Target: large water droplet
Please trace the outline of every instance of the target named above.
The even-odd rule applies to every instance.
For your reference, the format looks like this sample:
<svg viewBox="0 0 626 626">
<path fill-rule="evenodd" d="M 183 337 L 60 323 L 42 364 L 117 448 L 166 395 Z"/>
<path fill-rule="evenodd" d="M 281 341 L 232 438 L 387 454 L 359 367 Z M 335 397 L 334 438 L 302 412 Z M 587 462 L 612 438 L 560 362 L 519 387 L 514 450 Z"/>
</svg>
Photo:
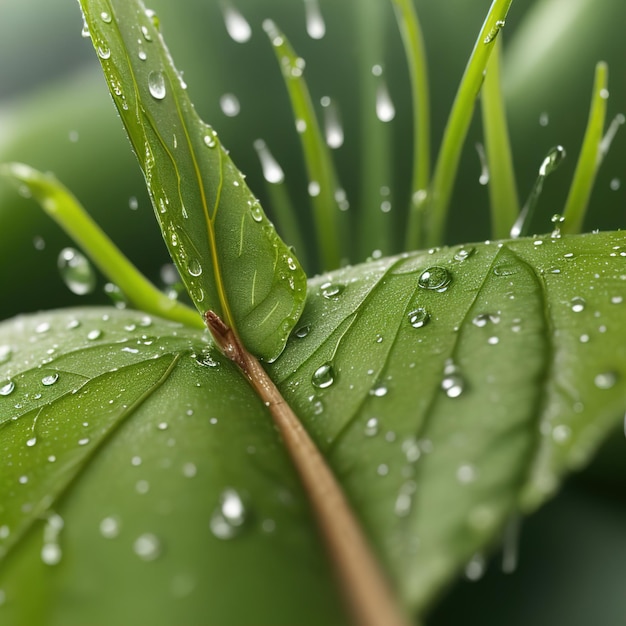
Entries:
<svg viewBox="0 0 626 626">
<path fill-rule="evenodd" d="M 240 103 L 238 99 L 234 94 L 230 93 L 224 93 L 220 98 L 220 107 L 223 113 L 228 117 L 236 117 L 240 112 L 241 108 Z"/>
<path fill-rule="evenodd" d="M 7 381 L 1 386 L 0 387 L 0 396 L 7 396 L 11 394 L 14 390 L 15 388 L 15 383 L 12 381 Z"/>
<path fill-rule="evenodd" d="M 156 559 L 160 556 L 162 548 L 161 547 L 161 543 L 158 537 L 151 533 L 144 533 L 136 539 L 133 545 L 133 549 L 136 555 L 144 561 L 151 561 Z"/>
<path fill-rule="evenodd" d="M 109 516 L 102 519 L 100 523 L 99 528 L 101 535 L 105 538 L 110 539 L 115 538 L 119 535 L 120 531 L 121 524 L 119 518 L 113 516 Z"/>
<path fill-rule="evenodd" d="M 148 76 L 148 85 L 150 94 L 157 100 L 161 100 L 165 98 L 166 94 L 166 88 L 165 79 L 164 75 L 162 71 L 151 71 Z"/>
<path fill-rule="evenodd" d="M 341 284 L 329 282 L 326 282 L 321 285 L 320 290 L 322 296 L 327 299 L 333 299 L 339 296 L 344 290 L 345 286 Z"/>
<path fill-rule="evenodd" d="M 222 492 L 219 503 L 210 520 L 210 529 L 214 536 L 219 539 L 226 540 L 236 537 L 242 530 L 247 516 L 247 512 L 242 499 L 236 490 L 229 488 Z"/>
<path fill-rule="evenodd" d="M 382 122 L 390 122 L 395 118 L 396 112 L 395 107 L 392 100 L 385 80 L 381 79 L 378 86 L 376 96 L 376 117 Z"/>
<path fill-rule="evenodd" d="M 188 262 L 187 267 L 188 272 L 191 276 L 196 277 L 200 276 L 203 270 L 201 265 L 199 261 L 195 258 L 191 258 Z"/>
<path fill-rule="evenodd" d="M 445 291 L 448 287 L 452 279 L 450 272 L 445 268 L 437 266 L 433 266 L 423 271 L 418 280 L 418 284 L 420 288 L 441 292 Z"/>
<path fill-rule="evenodd" d="M 83 295 L 91 293 L 95 289 L 96 283 L 96 276 L 93 268 L 85 256 L 73 248 L 69 247 L 63 249 L 58 256 L 58 268 L 65 283 L 72 292 L 78 295 Z"/>
<path fill-rule="evenodd" d="M 418 307 L 418 308 L 412 311 L 408 314 L 408 318 L 410 325 L 414 328 L 421 328 L 427 324 L 430 319 L 430 315 L 426 309 L 422 307 Z"/>
<path fill-rule="evenodd" d="M 316 387 L 322 389 L 330 387 L 335 381 L 335 374 L 334 369 L 331 363 L 327 362 L 317 368 L 313 374 L 311 382 Z"/>
<path fill-rule="evenodd" d="M 306 26 L 307 34 L 313 39 L 319 40 L 323 38 L 326 32 L 326 27 L 323 16 L 322 16 L 318 0 L 304 0 L 305 4 Z"/>
<path fill-rule="evenodd" d="M 605 390 L 614 387 L 617 382 L 619 377 L 617 372 L 612 371 L 608 371 L 596 375 L 594 379 L 594 383 L 597 388 Z"/>
<path fill-rule="evenodd" d="M 50 374 L 43 377 L 41 381 L 44 386 L 49 386 L 53 385 L 57 382 L 59 378 L 59 374 L 57 372 Z"/>
<path fill-rule="evenodd" d="M 571 301 L 571 310 L 574 312 L 578 313 L 584 311 L 586 305 L 586 301 L 581 297 L 574 297 Z"/>
<path fill-rule="evenodd" d="M 251 38 L 252 32 L 250 25 L 243 15 L 229 2 L 223 2 L 222 7 L 223 15 L 226 29 L 230 37 L 237 43 L 245 43 Z"/>
</svg>

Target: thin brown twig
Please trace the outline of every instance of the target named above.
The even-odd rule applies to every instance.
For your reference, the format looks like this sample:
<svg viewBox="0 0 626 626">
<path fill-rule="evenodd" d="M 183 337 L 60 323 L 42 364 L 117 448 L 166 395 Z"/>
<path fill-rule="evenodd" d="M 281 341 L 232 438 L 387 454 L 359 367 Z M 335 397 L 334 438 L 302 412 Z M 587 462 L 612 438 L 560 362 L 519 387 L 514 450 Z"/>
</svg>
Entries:
<svg viewBox="0 0 626 626">
<path fill-rule="evenodd" d="M 359 626 L 406 626 L 408 621 L 396 601 L 388 582 L 371 550 L 343 492 L 323 457 L 282 395 L 256 358 L 247 351 L 233 331 L 211 310 L 205 314 L 206 324 L 223 354 L 237 365 L 270 411 L 273 419 L 281 434 L 291 458 L 299 474 L 315 515 L 355 624 Z"/>
</svg>

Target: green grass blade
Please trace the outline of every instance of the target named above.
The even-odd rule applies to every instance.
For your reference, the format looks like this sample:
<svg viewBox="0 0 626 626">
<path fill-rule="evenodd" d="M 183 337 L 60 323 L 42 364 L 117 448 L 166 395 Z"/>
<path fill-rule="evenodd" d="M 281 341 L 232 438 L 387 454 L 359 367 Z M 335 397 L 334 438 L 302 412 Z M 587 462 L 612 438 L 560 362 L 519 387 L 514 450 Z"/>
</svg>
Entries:
<svg viewBox="0 0 626 626">
<path fill-rule="evenodd" d="M 446 127 L 427 200 L 424 204 L 426 227 L 426 245 L 440 245 L 443 241 L 446 218 L 463 145 L 473 114 L 474 104 L 482 85 L 484 73 L 498 33 L 503 26 L 512 0 L 494 0 L 492 4 L 470 57 L 456 95 Z"/>
<path fill-rule="evenodd" d="M 561 233 L 576 234 L 581 232 L 584 219 L 598 169 L 604 155 L 602 149 L 602 141 L 605 122 L 608 93 L 608 67 L 606 63 L 600 61 L 596 66 L 589 118 L 581 150 L 563 214 L 564 221 L 560 226 Z"/>
<path fill-rule="evenodd" d="M 313 208 L 314 220 L 321 263 L 324 270 L 334 269 L 340 266 L 342 259 L 350 257 L 346 249 L 347 239 L 341 236 L 343 219 L 335 197 L 338 187 L 338 181 L 330 153 L 316 116 L 307 84 L 303 77 L 304 61 L 297 55 L 284 35 L 272 20 L 265 20 L 263 26 L 273 47 L 283 75 L 290 99 L 298 133 L 300 137 L 309 183 L 309 194 Z"/>
<path fill-rule="evenodd" d="M 188 96 L 185 83 L 176 68 L 159 30 L 159 22 L 152 12 L 147 12 L 140 0 L 81 0 L 81 6 L 110 91 L 144 173 L 163 237 L 193 302 L 201 313 L 211 309 L 232 328 L 251 352 L 269 362 L 278 357 L 303 308 L 306 290 L 306 277 L 293 253 L 277 234 L 245 180 L 218 139 L 214 130 L 200 119 Z"/>
<path fill-rule="evenodd" d="M 361 261 L 371 256 L 374 251 L 379 249 L 384 257 L 392 252 L 393 214 L 382 209 L 393 205 L 393 198 L 389 191 L 392 186 L 393 170 L 392 130 L 390 124 L 381 120 L 376 113 L 376 104 L 380 88 L 384 89 L 384 75 L 381 63 L 385 55 L 384 26 L 388 13 L 385 3 L 378 0 L 353 0 L 353 18 L 357 36 L 356 73 L 358 80 L 358 93 L 360 116 L 359 135 L 364 138 L 360 146 L 360 183 L 357 218 L 357 259 Z M 372 29 L 373 24 L 381 25 Z"/>
<path fill-rule="evenodd" d="M 419 19 L 412 0 L 392 0 L 406 53 L 410 77 L 413 112 L 413 163 L 411 189 L 411 200 L 406 243 L 406 250 L 415 249 L 420 246 L 422 234 L 419 207 L 420 192 L 427 189 L 430 177 L 430 149 L 430 108 L 428 75 L 425 48 Z"/>
<path fill-rule="evenodd" d="M 26 165 L 15 163 L 2 166 L 0 172 L 21 185 L 25 186 L 41 206 L 86 253 L 103 274 L 120 288 L 133 307 L 152 314 L 199 328 L 204 327 L 204 322 L 197 312 L 159 291 L 123 254 L 92 219 L 74 196 L 52 174 L 44 174 Z"/>
<path fill-rule="evenodd" d="M 490 58 L 482 90 L 481 107 L 487 159 L 489 170 L 489 189 L 492 230 L 492 238 L 497 239 L 507 238 L 520 210 L 515 178 L 512 153 L 506 118 L 500 71 L 501 41 L 497 39 L 495 49 Z"/>
</svg>

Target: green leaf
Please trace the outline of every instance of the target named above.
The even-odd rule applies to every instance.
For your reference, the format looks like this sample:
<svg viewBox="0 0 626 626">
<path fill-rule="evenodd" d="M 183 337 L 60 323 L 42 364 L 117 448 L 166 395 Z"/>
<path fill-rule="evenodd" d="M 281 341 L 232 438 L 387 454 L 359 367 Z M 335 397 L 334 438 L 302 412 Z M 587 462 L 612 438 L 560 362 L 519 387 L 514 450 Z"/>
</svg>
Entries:
<svg viewBox="0 0 626 626">
<path fill-rule="evenodd" d="M 139 1 L 103 0 L 82 0 L 81 5 L 110 90 L 143 170 L 165 241 L 195 304 L 200 313 L 212 308 L 237 333 L 252 352 L 269 362 L 278 356 L 302 309 L 306 286 L 305 277 L 294 255 L 280 239 L 212 129 L 199 118 L 188 97 L 182 75 L 176 70 L 158 29 L 158 21 Z"/>
<path fill-rule="evenodd" d="M 262 404 L 230 362 L 209 345 L 208 334 L 132 312 L 104 309 L 73 309 L 23 318 L 0 325 L 0 381 L 0 450 L 4 461 L 0 481 L 0 553 L 5 556 L 0 571 L 0 623 L 13 624 L 209 623 L 214 624 L 270 623 L 291 625 L 298 614 L 298 624 L 343 623 L 331 578 L 302 489 Z"/>
<path fill-rule="evenodd" d="M 584 463 L 605 434 L 620 421 L 626 408 L 625 235 L 621 232 L 569 237 L 526 239 L 409 254 L 343 270 L 313 280 L 301 322 L 270 372 L 331 464 L 406 605 L 420 616 L 473 555 L 494 545 L 511 516 L 533 510 L 556 490 L 564 474 Z M 104 623 L 128 623 L 147 618 L 151 623 L 345 623 L 302 490 L 264 407 L 233 368 L 209 344 L 204 333 L 130 312 L 84 309 L 17 319 L 0 325 L 0 450 L 7 463 L 0 477 L 0 544 L 8 552 L 0 571 L 0 587 L 7 597 L 0 618 L 5 623 L 39 623 L 43 612 L 51 622 L 84 624 L 98 614 Z M 214 514 L 234 489 L 248 514 L 240 527 Z M 63 553 L 57 566 L 42 564 L 43 542 L 59 546 L 46 549 L 45 558 Z M 236 534 L 231 541 L 218 540 L 210 531 Z"/>
</svg>

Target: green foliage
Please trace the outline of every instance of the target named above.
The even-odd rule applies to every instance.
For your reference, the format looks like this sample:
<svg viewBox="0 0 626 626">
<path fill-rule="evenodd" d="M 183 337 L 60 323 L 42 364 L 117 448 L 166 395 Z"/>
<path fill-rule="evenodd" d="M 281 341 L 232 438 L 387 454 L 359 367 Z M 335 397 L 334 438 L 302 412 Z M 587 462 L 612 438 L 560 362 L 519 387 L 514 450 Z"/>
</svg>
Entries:
<svg viewBox="0 0 626 626">
<path fill-rule="evenodd" d="M 568 471 L 582 466 L 623 414 L 626 405 L 625 236 L 620 232 L 561 237 L 558 229 L 548 236 L 407 253 L 337 270 L 309 280 L 308 289 L 294 253 L 281 242 L 212 129 L 199 119 L 161 38 L 159 19 L 133 1 L 83 0 L 87 23 L 110 90 L 142 167 L 164 239 L 198 311 L 213 307 L 240 335 L 247 346 L 270 363 L 267 370 L 331 464 L 403 604 L 420 620 L 465 564 L 476 568 L 520 514 L 533 511 L 557 490 Z M 216 351 L 188 308 L 172 304 L 132 269 L 108 241 L 103 242 L 74 199 L 53 178 L 19 166 L 11 171 L 48 210 L 54 201 L 65 208 L 65 229 L 85 235 L 80 243 L 108 278 L 120 284 L 113 260 L 130 281 L 124 289 L 138 312 L 81 308 L 16 318 L 0 324 L 0 450 L 7 463 L 0 477 L 0 620 L 11 624 L 88 623 L 344 624 L 346 620 L 304 493 L 264 407 L 233 366 Z M 426 141 L 401 163 L 413 173 L 409 200 L 426 240 L 440 242 L 474 102 L 488 57 L 510 2 L 496 0 L 482 29 L 448 124 L 427 203 L 414 204 L 427 176 Z M 313 100 L 300 75 L 303 65 L 279 32 L 265 22 L 286 76 L 296 116 L 308 122 L 303 142 L 309 182 L 324 182 L 324 194 L 311 194 L 320 258 L 327 268 L 337 264 L 343 216 L 335 211 L 337 178 L 315 119 Z M 500 235 L 517 215 L 517 205 L 496 55 L 492 55 L 483 103 L 493 220 Z M 572 195 L 570 229 L 581 223 L 604 144 L 604 66 L 599 66 L 588 130 Z M 420 27 L 409 3 L 394 2 L 413 74 L 413 120 L 419 125 Z M 359 254 L 400 239 L 387 215 L 357 211 Z M 390 128 L 370 113 L 373 143 L 364 147 L 364 163 L 389 175 Z M 366 42 L 367 16 L 385 14 L 374 1 L 352 7 Z M 287 206 L 291 203 L 276 188 L 267 195 Z M 362 203 L 377 210 L 380 198 L 373 196 Z M 357 184 L 380 186 L 373 174 Z M 185 324 L 145 316 L 147 311 Z"/>
</svg>

